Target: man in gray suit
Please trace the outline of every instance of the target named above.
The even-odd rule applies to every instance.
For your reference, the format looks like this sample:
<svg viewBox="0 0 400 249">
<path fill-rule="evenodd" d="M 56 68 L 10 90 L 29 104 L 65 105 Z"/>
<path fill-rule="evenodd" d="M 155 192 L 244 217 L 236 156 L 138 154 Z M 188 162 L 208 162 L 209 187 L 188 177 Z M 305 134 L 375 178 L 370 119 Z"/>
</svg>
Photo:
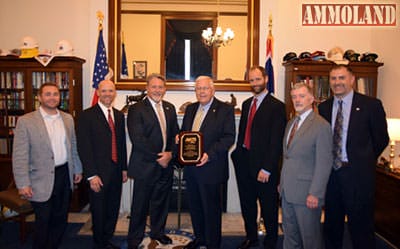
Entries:
<svg viewBox="0 0 400 249">
<path fill-rule="evenodd" d="M 291 98 L 297 115 L 290 121 L 286 127 L 283 143 L 283 163 L 279 188 L 282 199 L 282 210 L 284 237 L 283 249 L 303 248 L 308 249 L 318 249 L 322 248 L 321 230 L 320 226 L 321 208 L 324 202 L 326 187 L 332 167 L 332 133 L 329 123 L 316 113 L 313 112 L 313 103 L 314 99 L 312 89 L 306 83 L 296 83 L 291 90 Z"/>
<path fill-rule="evenodd" d="M 39 110 L 27 114 L 19 118 L 16 126 L 13 147 L 13 171 L 16 184 L 20 195 L 31 202 L 35 215 L 35 235 L 33 245 L 33 249 L 48 249 L 58 248 L 67 223 L 68 208 L 73 187 L 73 183 L 79 183 L 82 178 L 82 166 L 77 151 L 73 117 L 69 114 L 58 110 L 60 99 L 60 91 L 55 83 L 45 83 L 39 88 L 38 97 L 40 104 Z"/>
</svg>

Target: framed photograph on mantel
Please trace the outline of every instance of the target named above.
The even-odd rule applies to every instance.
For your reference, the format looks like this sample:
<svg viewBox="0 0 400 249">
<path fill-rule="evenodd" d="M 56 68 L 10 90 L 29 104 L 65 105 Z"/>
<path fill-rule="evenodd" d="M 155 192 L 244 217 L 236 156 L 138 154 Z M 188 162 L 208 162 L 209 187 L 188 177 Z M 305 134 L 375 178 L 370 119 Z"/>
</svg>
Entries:
<svg viewBox="0 0 400 249">
<path fill-rule="evenodd" d="M 134 79 L 145 79 L 147 75 L 147 61 L 133 61 L 133 75 Z"/>
</svg>

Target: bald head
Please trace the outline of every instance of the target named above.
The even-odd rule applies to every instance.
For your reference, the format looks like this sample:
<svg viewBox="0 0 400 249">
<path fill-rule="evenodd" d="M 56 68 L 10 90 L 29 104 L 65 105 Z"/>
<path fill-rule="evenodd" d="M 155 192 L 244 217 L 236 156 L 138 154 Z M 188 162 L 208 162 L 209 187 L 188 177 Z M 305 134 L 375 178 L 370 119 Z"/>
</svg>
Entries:
<svg viewBox="0 0 400 249">
<path fill-rule="evenodd" d="M 104 80 L 100 82 L 98 86 L 97 93 L 100 102 L 107 107 L 111 107 L 112 103 L 114 100 L 116 96 L 116 92 L 115 85 L 111 80 Z"/>
</svg>

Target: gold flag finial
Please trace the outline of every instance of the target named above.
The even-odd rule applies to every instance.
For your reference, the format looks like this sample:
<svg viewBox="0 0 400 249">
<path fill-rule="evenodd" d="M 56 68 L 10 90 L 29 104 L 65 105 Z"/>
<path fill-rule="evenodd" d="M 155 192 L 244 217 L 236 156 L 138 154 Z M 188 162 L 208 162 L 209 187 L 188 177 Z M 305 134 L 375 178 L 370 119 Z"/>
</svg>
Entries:
<svg viewBox="0 0 400 249">
<path fill-rule="evenodd" d="M 270 14 L 269 17 L 268 27 L 269 31 L 269 35 L 272 35 L 272 14 Z"/>
<path fill-rule="evenodd" d="M 99 30 L 102 30 L 103 28 L 103 23 L 104 15 L 102 11 L 97 11 L 96 13 L 99 24 Z"/>
</svg>

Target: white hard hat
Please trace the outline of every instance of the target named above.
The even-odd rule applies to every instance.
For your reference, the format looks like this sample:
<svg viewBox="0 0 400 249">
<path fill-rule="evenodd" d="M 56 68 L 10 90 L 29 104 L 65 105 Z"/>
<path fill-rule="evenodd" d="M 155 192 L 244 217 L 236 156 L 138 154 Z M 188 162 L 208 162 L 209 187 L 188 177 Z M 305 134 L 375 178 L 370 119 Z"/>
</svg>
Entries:
<svg viewBox="0 0 400 249">
<path fill-rule="evenodd" d="M 39 46 L 39 45 L 36 39 L 30 36 L 26 36 L 22 38 L 22 44 L 21 49 L 27 49 L 38 48 Z"/>
<path fill-rule="evenodd" d="M 73 54 L 73 47 L 71 43 L 69 41 L 65 40 L 62 40 L 58 41 L 56 46 L 56 50 L 55 54 L 61 56 L 72 56 Z"/>
</svg>

